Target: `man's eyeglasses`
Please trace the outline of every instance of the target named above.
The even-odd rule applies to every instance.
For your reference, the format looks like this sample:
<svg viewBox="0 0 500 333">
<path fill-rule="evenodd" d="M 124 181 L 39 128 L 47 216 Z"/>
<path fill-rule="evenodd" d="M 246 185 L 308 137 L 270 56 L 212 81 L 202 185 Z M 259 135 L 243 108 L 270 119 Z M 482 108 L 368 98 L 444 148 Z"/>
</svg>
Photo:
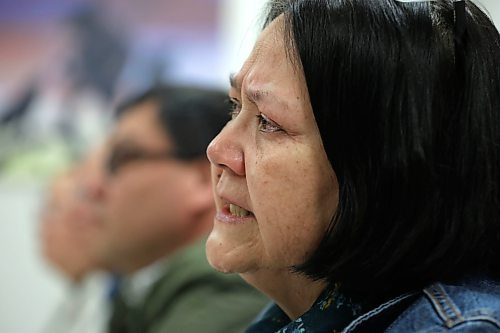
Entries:
<svg viewBox="0 0 500 333">
<path fill-rule="evenodd" d="M 112 149 L 106 163 L 106 169 L 109 175 L 114 175 L 122 168 L 128 164 L 140 161 L 150 161 L 169 160 L 174 159 L 177 157 L 175 153 L 170 151 L 150 152 L 137 148 L 120 148 L 122 147 Z"/>
</svg>

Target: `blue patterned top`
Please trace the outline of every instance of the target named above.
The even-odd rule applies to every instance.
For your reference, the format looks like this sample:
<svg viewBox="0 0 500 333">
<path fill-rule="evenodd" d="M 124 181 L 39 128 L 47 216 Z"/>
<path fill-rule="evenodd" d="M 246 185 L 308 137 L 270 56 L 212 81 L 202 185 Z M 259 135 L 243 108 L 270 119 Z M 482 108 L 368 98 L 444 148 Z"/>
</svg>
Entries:
<svg viewBox="0 0 500 333">
<path fill-rule="evenodd" d="M 245 332 L 248 333 L 317 333 L 326 332 L 331 333 L 340 332 L 351 322 L 363 313 L 366 307 L 356 303 L 349 297 L 344 295 L 339 289 L 338 284 L 324 290 L 309 310 L 300 317 L 292 321 L 289 318 L 277 305 L 273 303 L 266 307 Z"/>
</svg>

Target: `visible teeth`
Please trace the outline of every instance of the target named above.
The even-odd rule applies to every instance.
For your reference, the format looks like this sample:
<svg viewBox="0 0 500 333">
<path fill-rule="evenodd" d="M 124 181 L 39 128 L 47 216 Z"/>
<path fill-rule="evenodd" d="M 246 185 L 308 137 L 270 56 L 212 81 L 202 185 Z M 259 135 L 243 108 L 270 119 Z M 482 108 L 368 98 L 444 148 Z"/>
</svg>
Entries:
<svg viewBox="0 0 500 333">
<path fill-rule="evenodd" d="M 231 214 L 240 217 L 244 217 L 250 215 L 250 213 L 246 210 L 243 208 L 233 204 L 229 204 L 229 209 Z"/>
</svg>

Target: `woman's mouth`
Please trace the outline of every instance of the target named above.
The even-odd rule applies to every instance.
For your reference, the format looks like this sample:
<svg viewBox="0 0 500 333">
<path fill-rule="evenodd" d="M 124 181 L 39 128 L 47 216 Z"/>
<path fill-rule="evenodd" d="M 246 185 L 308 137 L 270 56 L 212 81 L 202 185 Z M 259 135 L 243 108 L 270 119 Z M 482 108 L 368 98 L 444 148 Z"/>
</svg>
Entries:
<svg viewBox="0 0 500 333">
<path fill-rule="evenodd" d="M 241 207 L 234 204 L 229 204 L 229 211 L 231 214 L 231 215 L 239 217 L 245 217 L 250 215 L 250 212 Z"/>
<path fill-rule="evenodd" d="M 252 212 L 245 209 L 235 204 L 231 203 L 226 203 L 221 210 L 217 212 L 216 216 L 216 220 L 226 223 L 233 224 L 238 224 L 243 223 L 253 218 L 254 216 Z"/>
</svg>

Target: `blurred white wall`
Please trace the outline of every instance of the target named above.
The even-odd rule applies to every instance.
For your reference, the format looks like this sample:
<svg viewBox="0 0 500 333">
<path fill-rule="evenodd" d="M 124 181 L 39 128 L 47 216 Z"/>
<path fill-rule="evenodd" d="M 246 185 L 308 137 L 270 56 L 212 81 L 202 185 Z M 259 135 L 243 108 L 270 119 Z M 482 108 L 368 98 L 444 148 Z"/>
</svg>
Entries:
<svg viewBox="0 0 500 333">
<path fill-rule="evenodd" d="M 500 1 L 498 0 L 478 0 L 474 2 L 480 4 L 488 11 L 495 24 L 498 30 L 499 29 L 500 31 Z"/>
<path fill-rule="evenodd" d="M 226 67 L 222 69 L 224 82 L 228 87 L 228 78 L 229 74 L 238 71 L 244 61 L 251 51 L 254 43 L 260 31 L 261 24 L 260 22 L 262 11 L 266 2 L 265 0 L 224 0 L 221 10 L 221 16 L 220 28 L 223 54 L 226 58 L 223 62 Z"/>
<path fill-rule="evenodd" d="M 27 183 L 23 184 L 0 180 L 0 242 L 1 246 L 0 257 L 0 332 L 37 333 L 56 304 L 62 296 L 64 285 L 45 264 L 40 255 L 37 234 L 37 216 L 39 208 L 39 200 L 43 186 L 39 184 Z"/>
</svg>

